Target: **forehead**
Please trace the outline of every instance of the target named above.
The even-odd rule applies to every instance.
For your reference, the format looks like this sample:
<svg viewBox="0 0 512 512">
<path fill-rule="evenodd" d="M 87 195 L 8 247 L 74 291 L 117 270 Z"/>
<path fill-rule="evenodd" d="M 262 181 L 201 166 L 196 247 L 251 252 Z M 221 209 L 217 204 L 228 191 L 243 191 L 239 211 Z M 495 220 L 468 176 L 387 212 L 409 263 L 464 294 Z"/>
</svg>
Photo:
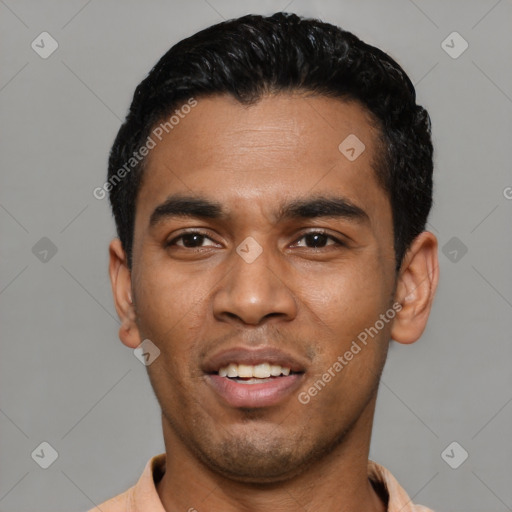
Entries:
<svg viewBox="0 0 512 512">
<path fill-rule="evenodd" d="M 232 97 L 224 95 L 197 99 L 197 105 L 180 116 L 178 121 L 160 135 L 161 140 L 153 136 L 156 144 L 148 156 L 144 176 L 137 200 L 136 229 L 145 229 L 153 210 L 170 195 L 178 193 L 208 197 L 225 205 L 226 209 L 237 213 L 264 212 L 287 199 L 294 200 L 312 195 L 331 195 L 335 191 L 372 214 L 385 217 L 390 213 L 387 196 L 378 184 L 372 163 L 377 150 L 378 129 L 374 126 L 369 114 L 357 102 L 347 102 L 321 96 L 308 96 L 297 94 L 278 94 L 265 97 L 253 105 L 242 105 Z"/>
</svg>

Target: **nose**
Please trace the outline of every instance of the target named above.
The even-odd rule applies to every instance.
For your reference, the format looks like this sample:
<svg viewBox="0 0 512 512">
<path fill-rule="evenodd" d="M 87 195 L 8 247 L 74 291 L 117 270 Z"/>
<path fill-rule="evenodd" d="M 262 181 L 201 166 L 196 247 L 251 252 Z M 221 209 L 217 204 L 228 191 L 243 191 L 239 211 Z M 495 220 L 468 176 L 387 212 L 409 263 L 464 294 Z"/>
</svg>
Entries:
<svg viewBox="0 0 512 512">
<path fill-rule="evenodd" d="M 272 255 L 270 250 L 264 250 L 254 261 L 246 260 L 237 253 L 233 252 L 230 270 L 222 281 L 213 299 L 213 309 L 214 315 L 218 320 L 242 323 L 252 325 L 258 325 L 274 317 L 289 321 L 297 315 L 297 304 L 289 284 L 285 282 L 285 273 L 282 267 Z"/>
</svg>

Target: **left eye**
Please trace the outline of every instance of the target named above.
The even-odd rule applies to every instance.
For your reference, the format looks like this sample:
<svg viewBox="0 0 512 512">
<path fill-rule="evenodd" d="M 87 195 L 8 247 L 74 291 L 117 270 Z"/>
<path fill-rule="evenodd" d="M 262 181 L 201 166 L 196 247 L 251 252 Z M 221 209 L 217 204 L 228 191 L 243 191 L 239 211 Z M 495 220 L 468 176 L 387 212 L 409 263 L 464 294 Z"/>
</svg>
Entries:
<svg viewBox="0 0 512 512">
<path fill-rule="evenodd" d="M 327 245 L 343 245 L 343 243 L 337 239 L 325 233 L 321 232 L 312 232 L 306 234 L 302 236 L 299 240 L 305 240 L 305 244 L 299 244 L 299 241 L 295 245 L 297 246 L 315 248 L 321 248 Z M 330 241 L 333 243 L 326 243 Z"/>
</svg>

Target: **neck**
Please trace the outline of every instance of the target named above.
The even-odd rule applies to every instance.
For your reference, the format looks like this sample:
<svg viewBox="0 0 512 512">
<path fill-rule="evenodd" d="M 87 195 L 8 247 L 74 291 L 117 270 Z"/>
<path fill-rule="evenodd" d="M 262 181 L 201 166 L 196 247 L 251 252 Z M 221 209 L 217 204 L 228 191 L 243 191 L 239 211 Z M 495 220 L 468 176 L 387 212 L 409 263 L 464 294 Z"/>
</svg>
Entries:
<svg viewBox="0 0 512 512">
<path fill-rule="evenodd" d="M 296 476 L 280 482 L 260 484 L 238 482 L 224 477 L 203 464 L 186 449 L 164 418 L 163 423 L 164 437 L 167 456 L 165 474 L 157 485 L 157 490 L 166 512 L 207 510 L 211 512 L 266 512 L 270 510 L 282 512 L 295 512 L 299 509 L 312 510 L 320 512 L 352 512 L 356 510 L 364 510 L 368 512 L 386 512 L 386 507 L 373 488 L 368 478 L 367 469 L 370 438 L 376 397 L 374 397 L 351 430 L 346 435 L 341 443 L 329 453 Z"/>
</svg>

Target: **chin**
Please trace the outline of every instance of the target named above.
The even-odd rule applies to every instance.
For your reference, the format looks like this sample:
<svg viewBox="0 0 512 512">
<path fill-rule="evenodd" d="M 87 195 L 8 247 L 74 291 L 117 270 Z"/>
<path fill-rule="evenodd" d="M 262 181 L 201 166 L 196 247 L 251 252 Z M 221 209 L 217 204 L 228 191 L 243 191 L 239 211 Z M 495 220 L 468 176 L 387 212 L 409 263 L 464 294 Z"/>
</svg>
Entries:
<svg viewBox="0 0 512 512">
<path fill-rule="evenodd" d="M 304 471 L 304 466 L 294 460 L 292 456 L 283 452 L 271 454 L 258 452 L 254 450 L 252 453 L 245 452 L 237 454 L 231 452 L 230 456 L 226 457 L 224 453 L 214 458 L 207 456 L 205 461 L 210 468 L 217 473 L 228 479 L 242 483 L 259 484 L 272 484 L 290 480 Z"/>
<path fill-rule="evenodd" d="M 243 438 L 234 436 L 215 445 L 209 445 L 196 453 L 205 465 L 215 472 L 230 480 L 242 483 L 259 484 L 273 484 L 290 480 L 300 475 L 316 462 L 334 449 L 340 442 L 339 438 L 325 442 L 325 438 L 319 439 L 316 443 L 298 436 L 277 437 L 269 440 L 269 435 L 256 439 L 251 440 L 247 437 Z"/>
</svg>

